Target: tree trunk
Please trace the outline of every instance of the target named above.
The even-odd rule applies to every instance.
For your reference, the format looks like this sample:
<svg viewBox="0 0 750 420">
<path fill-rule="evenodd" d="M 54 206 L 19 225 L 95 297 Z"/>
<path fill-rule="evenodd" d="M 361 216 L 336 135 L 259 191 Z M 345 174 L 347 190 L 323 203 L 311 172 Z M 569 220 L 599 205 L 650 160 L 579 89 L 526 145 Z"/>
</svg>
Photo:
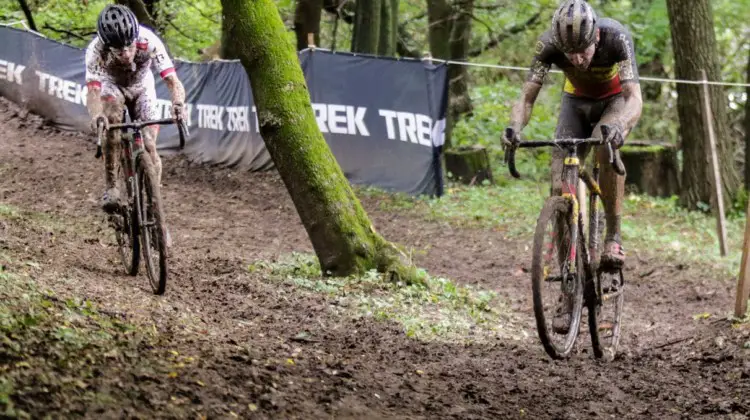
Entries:
<svg viewBox="0 0 750 420">
<path fill-rule="evenodd" d="M 701 70 L 705 70 L 709 80 L 716 81 L 721 79 L 711 5 L 709 0 L 667 0 L 675 62 L 675 71 L 677 79 L 702 80 Z M 681 204 L 689 209 L 699 209 L 698 203 L 711 203 L 712 169 L 710 151 L 708 145 L 701 85 L 677 84 L 678 111 L 683 154 Z M 733 143 L 730 136 L 727 115 L 727 99 L 721 86 L 710 86 L 711 106 L 716 137 L 718 158 L 724 192 L 723 196 L 728 204 L 734 197 L 741 181 L 733 162 Z"/>
<path fill-rule="evenodd" d="M 436 58 L 443 59 L 450 59 L 450 43 L 451 29 L 452 9 L 446 0 L 428 0 L 427 4 L 428 24 L 428 37 L 431 55 Z"/>
<path fill-rule="evenodd" d="M 469 50 L 469 42 L 471 38 L 471 28 L 474 0 L 457 0 L 451 26 L 450 41 L 450 56 L 452 60 L 467 61 Z M 451 113 L 457 118 L 462 115 L 471 112 L 472 106 L 468 90 L 468 66 L 452 65 L 449 70 L 450 83 Z"/>
<path fill-rule="evenodd" d="M 237 43 L 236 51 L 249 77 L 257 112 L 261 135 L 273 161 L 294 203 L 302 222 L 306 229 L 325 275 L 345 276 L 364 273 L 371 269 L 386 273 L 390 278 L 410 282 L 421 280 L 415 267 L 407 263 L 405 254 L 376 232 L 319 130 L 310 102 L 310 97 L 296 52 L 286 41 L 286 30 L 273 0 L 222 0 L 226 33 Z"/>
<path fill-rule="evenodd" d="M 314 33 L 314 44 L 320 46 L 320 23 L 323 5 L 323 0 L 298 0 L 295 11 L 294 24 L 298 51 L 307 48 L 308 44 L 308 33 Z"/>
<path fill-rule="evenodd" d="M 750 191 L 750 85 L 746 89 L 745 114 L 744 128 L 745 132 L 745 187 L 746 191 Z M 749 54 L 747 68 L 747 83 L 750 84 L 750 56 Z"/>
<path fill-rule="evenodd" d="M 28 4 L 26 0 L 19 0 L 19 4 L 28 22 L 30 29 L 37 32 L 37 28 L 33 19 L 33 16 Z"/>
<path fill-rule="evenodd" d="M 220 47 L 220 55 L 222 59 L 226 59 L 230 60 L 239 58 L 238 47 L 239 49 L 239 43 L 233 41 L 233 35 L 230 31 L 228 24 L 228 17 L 226 16 L 224 11 L 222 11 L 222 29 Z"/>
<path fill-rule="evenodd" d="M 396 52 L 398 29 L 398 14 L 399 0 L 381 0 L 381 22 L 378 46 L 378 54 L 384 56 L 394 56 Z"/>
<path fill-rule="evenodd" d="M 381 3 L 388 0 L 357 0 L 352 39 L 352 52 L 372 54 L 377 54 L 380 36 L 382 8 Z"/>
</svg>

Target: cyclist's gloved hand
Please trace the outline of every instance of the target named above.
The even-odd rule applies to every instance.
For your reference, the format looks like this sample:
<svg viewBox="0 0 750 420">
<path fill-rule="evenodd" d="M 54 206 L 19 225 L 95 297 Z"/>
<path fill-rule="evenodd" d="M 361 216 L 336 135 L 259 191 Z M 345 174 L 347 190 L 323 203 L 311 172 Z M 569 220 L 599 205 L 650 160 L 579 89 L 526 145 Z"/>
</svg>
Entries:
<svg viewBox="0 0 750 420">
<path fill-rule="evenodd" d="M 185 104 L 177 102 L 179 103 L 173 103 L 172 108 L 172 115 L 174 119 L 178 120 L 182 120 L 183 116 L 183 111 L 184 105 Z"/>
<path fill-rule="evenodd" d="M 105 115 L 101 113 L 94 116 L 91 121 L 90 126 L 93 131 L 93 132 L 98 134 L 98 129 L 100 125 L 102 125 L 105 131 L 109 128 L 109 122 Z"/>
<path fill-rule="evenodd" d="M 520 137 L 520 132 L 512 127 L 509 127 L 505 129 L 503 137 L 503 144 L 504 148 L 513 145 L 517 145 L 521 142 Z"/>
<path fill-rule="evenodd" d="M 624 131 L 622 127 L 618 124 L 608 124 L 610 128 L 608 136 L 606 140 L 612 144 L 615 149 L 618 149 L 623 146 L 624 142 L 624 134 L 623 136 Z"/>
</svg>

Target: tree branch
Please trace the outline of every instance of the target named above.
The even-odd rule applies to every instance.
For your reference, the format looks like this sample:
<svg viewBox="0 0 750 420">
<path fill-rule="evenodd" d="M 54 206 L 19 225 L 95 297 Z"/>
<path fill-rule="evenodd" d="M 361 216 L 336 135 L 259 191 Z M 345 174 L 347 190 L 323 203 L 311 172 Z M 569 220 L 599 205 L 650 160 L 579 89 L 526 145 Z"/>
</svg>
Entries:
<svg viewBox="0 0 750 420">
<path fill-rule="evenodd" d="M 26 0 L 19 0 L 19 3 L 22 10 L 29 24 L 31 30 L 36 31 L 38 32 L 37 28 L 33 19 L 33 16 L 31 11 Z"/>
<path fill-rule="evenodd" d="M 219 21 L 217 20 L 213 17 L 209 15 L 208 15 L 195 4 L 191 1 L 189 0 L 185 2 L 191 7 L 197 11 L 201 16 L 207 20 L 208 20 L 213 23 L 219 24 Z"/>
<path fill-rule="evenodd" d="M 469 16 L 475 21 L 486 27 L 490 36 L 490 39 L 494 39 L 494 32 L 490 25 L 477 17 L 474 13 L 469 13 Z"/>
<path fill-rule="evenodd" d="M 492 37 L 490 41 L 483 47 L 470 51 L 469 56 L 474 57 L 481 55 L 485 51 L 496 46 L 503 41 L 511 36 L 524 31 L 537 22 L 540 17 L 540 13 L 536 13 L 524 23 L 513 26 L 507 31 L 497 35 L 496 37 Z"/>
<path fill-rule="evenodd" d="M 411 23 L 419 20 L 422 19 L 427 16 L 427 11 L 420 13 L 405 20 L 399 24 L 399 30 L 405 29 L 407 25 Z"/>
<path fill-rule="evenodd" d="M 187 34 L 183 31 L 177 26 L 175 24 L 172 19 L 167 19 L 167 23 L 175 29 L 178 33 L 184 37 L 189 39 L 195 42 L 200 42 L 197 39 Z"/>
<path fill-rule="evenodd" d="M 475 9 L 488 10 L 495 10 L 500 8 L 507 7 L 507 2 L 501 2 L 503 3 L 498 3 L 490 5 L 475 5 L 474 7 Z"/>
<path fill-rule="evenodd" d="M 42 28 L 48 30 L 66 35 L 70 37 L 76 38 L 87 42 L 86 36 L 90 36 L 96 34 L 96 31 L 92 31 L 79 34 L 68 30 L 55 28 L 46 23 Z"/>
</svg>

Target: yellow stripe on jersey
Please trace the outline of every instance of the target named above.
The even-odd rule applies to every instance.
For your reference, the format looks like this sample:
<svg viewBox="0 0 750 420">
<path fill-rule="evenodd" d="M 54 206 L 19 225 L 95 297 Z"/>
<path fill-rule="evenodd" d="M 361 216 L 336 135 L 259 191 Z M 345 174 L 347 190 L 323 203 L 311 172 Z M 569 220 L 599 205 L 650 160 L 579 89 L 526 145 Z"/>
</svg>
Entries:
<svg viewBox="0 0 750 420">
<path fill-rule="evenodd" d="M 618 63 L 608 67 L 592 67 L 585 71 L 578 70 L 574 68 L 568 69 L 566 71 L 566 78 L 564 88 L 565 93 L 575 94 L 576 89 L 571 79 L 581 86 L 585 91 L 586 85 L 592 85 L 600 84 L 611 81 L 613 79 L 618 75 L 619 67 Z"/>
</svg>

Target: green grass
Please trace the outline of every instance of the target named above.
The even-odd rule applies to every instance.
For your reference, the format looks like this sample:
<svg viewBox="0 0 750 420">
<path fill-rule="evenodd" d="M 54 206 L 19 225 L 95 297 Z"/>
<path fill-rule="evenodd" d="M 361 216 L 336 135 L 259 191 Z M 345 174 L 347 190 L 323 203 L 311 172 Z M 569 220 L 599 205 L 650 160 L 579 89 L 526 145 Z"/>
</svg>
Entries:
<svg viewBox="0 0 750 420">
<path fill-rule="evenodd" d="M 733 212 L 727 217 L 728 256 L 720 256 L 715 217 L 701 211 L 688 211 L 678 207 L 676 197 L 668 199 L 631 194 L 625 196 L 622 227 L 623 242 L 631 259 L 637 255 L 655 257 L 670 262 L 686 264 L 697 264 L 703 268 L 718 272 L 714 277 L 732 277 L 738 275 L 744 231 L 744 214 Z M 548 176 L 539 175 L 534 179 L 510 180 L 505 174 L 498 174 L 497 185 L 478 187 L 449 184 L 443 197 L 439 198 L 392 196 L 371 188 L 360 193 L 365 196 L 377 197 L 381 210 L 411 210 L 427 219 L 447 221 L 458 226 L 487 228 L 500 232 L 508 239 L 514 238 L 531 242 L 536 220 L 549 191 Z"/>
<path fill-rule="evenodd" d="M 337 303 L 333 307 L 357 317 L 362 316 L 396 322 L 402 326 L 407 336 L 422 340 L 443 339 L 461 341 L 481 341 L 486 338 L 498 336 L 518 338 L 524 334 L 513 323 L 509 308 L 492 292 L 465 286 L 460 286 L 448 279 L 430 276 L 424 272 L 426 280 L 425 285 L 409 285 L 387 281 L 379 273 L 372 271 L 360 277 L 322 277 L 317 259 L 314 255 L 293 253 L 274 263 L 259 261 L 249 266 L 250 271 L 263 273 L 269 280 L 291 285 L 301 289 L 325 295 Z"/>
<path fill-rule="evenodd" d="M 145 364 L 140 352 L 145 348 L 152 348 L 153 337 L 144 330 L 98 310 L 90 301 L 77 299 L 60 299 L 51 291 L 39 290 L 30 278 L 3 269 L 0 272 L 0 390 L 0 417 L 31 418 L 42 406 L 49 410 L 61 403 L 63 411 L 80 404 L 92 408 L 116 400 L 104 391 L 99 392 L 94 384 L 101 379 L 102 372 L 117 370 L 120 364 Z"/>
</svg>

